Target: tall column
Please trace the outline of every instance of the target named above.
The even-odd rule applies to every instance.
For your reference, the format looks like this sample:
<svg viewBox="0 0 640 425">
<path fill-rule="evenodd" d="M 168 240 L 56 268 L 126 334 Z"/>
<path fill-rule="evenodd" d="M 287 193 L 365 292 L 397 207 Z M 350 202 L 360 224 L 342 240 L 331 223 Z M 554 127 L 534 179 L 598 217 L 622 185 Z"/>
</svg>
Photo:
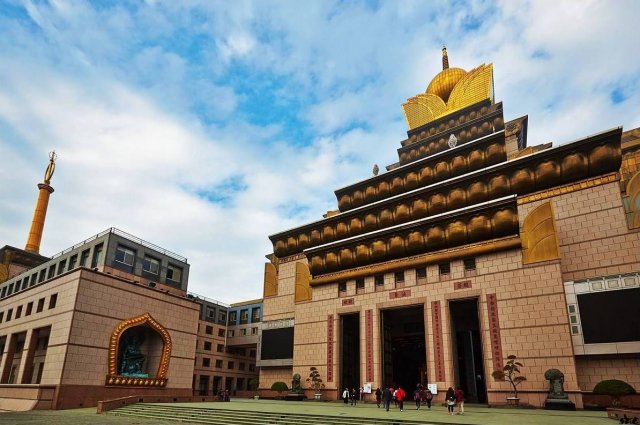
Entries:
<svg viewBox="0 0 640 425">
<path fill-rule="evenodd" d="M 39 191 L 37 203 L 35 208 L 31 226 L 25 250 L 30 252 L 39 253 L 40 244 L 42 236 L 46 215 L 50 194 L 54 192 L 54 188 L 50 186 L 50 181 L 53 175 L 55 168 L 55 161 L 57 157 L 54 151 L 49 154 L 50 161 L 44 175 L 44 183 L 38 184 Z"/>
<path fill-rule="evenodd" d="M 0 384 L 4 384 L 8 383 L 10 373 L 13 362 L 15 350 L 18 334 L 12 334 L 8 336 L 8 341 L 5 345 L 5 352 L 3 353 L 2 360 L 0 363 Z"/>
<path fill-rule="evenodd" d="M 16 383 L 21 384 L 29 384 L 31 381 L 33 369 L 33 360 L 36 348 L 37 348 L 37 343 L 39 332 L 30 328 L 26 334 L 24 347 L 20 365 L 18 371 Z"/>
</svg>

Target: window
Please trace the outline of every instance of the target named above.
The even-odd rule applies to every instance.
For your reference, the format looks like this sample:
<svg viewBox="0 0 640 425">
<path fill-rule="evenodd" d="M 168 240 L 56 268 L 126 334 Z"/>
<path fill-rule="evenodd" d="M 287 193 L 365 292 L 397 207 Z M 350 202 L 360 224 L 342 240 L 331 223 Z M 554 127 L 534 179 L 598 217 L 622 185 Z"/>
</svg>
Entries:
<svg viewBox="0 0 640 425">
<path fill-rule="evenodd" d="M 240 311 L 240 324 L 247 324 L 248 322 L 248 310 L 246 309 Z"/>
<path fill-rule="evenodd" d="M 91 265 L 91 268 L 94 268 L 98 266 L 101 262 L 102 258 L 103 244 L 101 243 L 94 247 Z"/>
<path fill-rule="evenodd" d="M 210 358 L 203 358 L 202 361 L 202 366 L 205 367 L 210 367 Z"/>
<path fill-rule="evenodd" d="M 46 277 L 46 269 L 42 269 L 41 271 L 40 269 L 38 281 L 40 283 L 44 281 Z"/>
<path fill-rule="evenodd" d="M 248 368 L 250 372 L 254 372 L 255 370 L 255 364 L 249 364 L 249 368 Z"/>
<path fill-rule="evenodd" d="M 47 275 L 47 279 L 50 279 L 54 277 L 55 275 L 55 265 L 51 265 L 49 268 L 48 274 Z"/>
<path fill-rule="evenodd" d="M 217 361 L 216 359 L 215 366 L 217 368 L 222 368 L 223 366 L 223 361 L 219 359 Z"/>
<path fill-rule="evenodd" d="M 234 368 L 234 363 L 233 361 L 229 361 L 228 364 L 228 369 L 233 370 Z"/>
<path fill-rule="evenodd" d="M 34 286 L 37 282 L 37 273 L 35 273 L 31 276 L 30 285 L 30 286 Z"/>
<path fill-rule="evenodd" d="M 160 274 L 159 273 L 160 265 L 160 261 L 154 258 L 145 255 L 143 262 L 143 271 L 156 275 Z"/>
<path fill-rule="evenodd" d="M 450 274 L 450 264 L 448 263 L 442 263 L 438 265 L 439 269 L 439 274 L 441 278 L 448 278 Z"/>
<path fill-rule="evenodd" d="M 181 282 L 182 269 L 174 265 L 170 264 L 169 264 L 167 268 L 167 279 L 176 282 Z"/>
<path fill-rule="evenodd" d="M 32 312 L 33 304 L 33 302 L 29 302 L 27 305 L 25 316 L 29 316 Z"/>
<path fill-rule="evenodd" d="M 37 308 L 36 309 L 36 313 L 42 312 L 44 307 L 45 298 L 42 298 L 38 300 Z"/>
<path fill-rule="evenodd" d="M 217 352 L 221 352 L 220 353 L 224 352 L 224 345 L 220 344 L 217 344 Z"/>
<path fill-rule="evenodd" d="M 374 282 L 375 290 L 378 291 L 384 290 L 384 276 L 382 275 L 375 275 L 374 278 Z"/>
<path fill-rule="evenodd" d="M 205 333 L 209 335 L 212 335 L 213 333 L 213 328 L 210 326 L 206 326 L 205 329 Z"/>
<path fill-rule="evenodd" d="M 426 267 L 421 267 L 423 268 L 417 268 L 416 271 L 416 279 L 426 279 L 427 275 Z"/>
<path fill-rule="evenodd" d="M 75 268 L 77 260 L 77 254 L 70 257 L 69 262 L 68 269 L 69 271 Z"/>
<path fill-rule="evenodd" d="M 2 323 L 4 316 L 4 312 L 0 312 L 0 323 Z M 2 351 L 4 350 L 0 351 L 0 353 L 4 352 Z"/>
<path fill-rule="evenodd" d="M 220 337 L 224 337 L 225 335 L 225 329 L 221 328 L 218 331 L 218 336 Z"/>
<path fill-rule="evenodd" d="M 14 283 L 10 283 L 12 284 L 9 284 L 8 291 L 7 295 L 11 295 L 13 292 Z"/>
<path fill-rule="evenodd" d="M 356 279 L 356 292 L 357 294 L 364 293 L 365 289 L 365 283 L 364 278 L 358 278 L 360 279 Z"/>
<path fill-rule="evenodd" d="M 244 328 L 240 330 L 241 332 L 241 336 L 246 336 L 247 334 L 247 330 L 248 329 Z"/>
<path fill-rule="evenodd" d="M 339 296 L 343 296 L 346 295 L 347 285 L 347 283 L 345 282 L 339 282 L 338 285 Z"/>
<path fill-rule="evenodd" d="M 256 350 L 252 349 L 250 351 L 250 357 L 255 358 L 256 356 Z"/>
<path fill-rule="evenodd" d="M 476 263 L 475 258 L 465 258 L 463 261 L 465 276 L 471 276 L 475 275 L 476 269 Z"/>
<path fill-rule="evenodd" d="M 122 246 L 118 246 L 116 250 L 115 257 L 115 261 L 125 264 L 129 266 L 133 266 L 135 257 L 135 251 L 131 249 Z"/>
<path fill-rule="evenodd" d="M 55 308 L 57 301 L 57 294 L 53 294 L 52 296 L 51 294 L 49 305 L 49 309 L 51 309 Z"/>
<path fill-rule="evenodd" d="M 212 343 L 208 341 L 205 341 L 204 344 L 204 350 L 207 351 L 211 351 L 212 347 Z"/>
<path fill-rule="evenodd" d="M 0 297 L 4 298 L 6 294 L 7 290 L 7 287 L 6 286 L 2 288 L 2 292 L 0 296 Z"/>
<path fill-rule="evenodd" d="M 254 307 L 253 309 L 252 307 L 251 321 L 252 323 L 256 323 L 260 321 L 260 307 Z"/>
<path fill-rule="evenodd" d="M 218 323 L 226 325 L 227 315 L 226 311 L 219 311 L 218 318 Z"/>
<path fill-rule="evenodd" d="M 404 272 L 396 272 L 394 275 L 395 281 L 396 283 L 400 283 L 404 282 Z"/>
<path fill-rule="evenodd" d="M 7 317 L 6 321 L 8 322 L 12 319 L 13 309 L 9 309 L 7 312 Z"/>
<path fill-rule="evenodd" d="M 235 333 L 234 330 L 229 330 L 228 333 L 228 337 L 234 337 Z"/>
<path fill-rule="evenodd" d="M 258 329 L 257 327 L 253 327 L 252 329 L 251 327 L 251 334 L 253 335 L 257 335 L 258 333 Z"/>
<path fill-rule="evenodd" d="M 22 288 L 20 289 L 25 290 L 28 286 L 29 282 L 29 278 L 27 277 L 25 278 L 24 279 L 22 283 Z"/>
<path fill-rule="evenodd" d="M 22 306 L 18 306 L 16 310 L 16 314 L 15 318 L 17 319 L 21 317 L 23 308 Z"/>
<path fill-rule="evenodd" d="M 89 261 L 88 263 L 90 251 L 91 250 L 87 249 L 83 251 L 82 251 L 80 259 L 80 266 L 84 267 L 88 267 L 89 265 Z"/>
<path fill-rule="evenodd" d="M 66 267 L 66 259 L 61 261 L 60 262 L 58 265 L 58 269 L 57 273 L 58 275 L 61 274 L 65 271 Z"/>
<path fill-rule="evenodd" d="M 229 313 L 229 325 L 236 325 L 237 317 L 237 311 L 233 311 Z"/>
<path fill-rule="evenodd" d="M 216 313 L 215 309 L 207 308 L 207 317 L 211 319 L 215 319 L 215 313 Z"/>
<path fill-rule="evenodd" d="M 241 362 L 240 361 L 238 368 L 238 370 L 240 370 L 244 371 L 245 369 L 245 363 Z"/>
</svg>

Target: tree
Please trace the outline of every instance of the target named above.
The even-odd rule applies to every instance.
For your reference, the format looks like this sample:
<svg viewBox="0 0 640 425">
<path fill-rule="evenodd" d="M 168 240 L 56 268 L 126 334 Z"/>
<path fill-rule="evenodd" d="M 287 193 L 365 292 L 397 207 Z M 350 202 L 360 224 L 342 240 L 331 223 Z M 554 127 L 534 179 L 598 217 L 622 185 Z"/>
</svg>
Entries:
<svg viewBox="0 0 640 425">
<path fill-rule="evenodd" d="M 620 398 L 624 395 L 630 395 L 636 393 L 635 389 L 630 385 L 624 381 L 612 379 L 613 380 L 604 380 L 596 384 L 593 390 L 593 393 L 596 394 L 608 395 L 612 397 L 612 404 L 615 408 L 621 404 Z"/>
<path fill-rule="evenodd" d="M 279 382 L 274 382 L 271 387 L 271 390 L 274 391 L 278 392 L 278 395 L 281 397 L 282 392 L 286 391 L 289 389 L 286 383 L 278 381 Z"/>
<path fill-rule="evenodd" d="M 318 371 L 316 367 L 311 367 L 309 377 L 305 380 L 310 383 L 310 387 L 315 390 L 315 393 L 319 393 L 320 389 L 324 388 L 323 380 L 320 377 L 319 371 Z"/>
<path fill-rule="evenodd" d="M 500 380 L 506 380 L 510 383 L 513 388 L 513 397 L 517 399 L 518 398 L 517 387 L 519 385 L 523 382 L 526 381 L 526 377 L 520 375 L 520 367 L 525 366 L 521 363 L 516 361 L 516 355 L 510 355 L 506 358 L 508 359 L 505 365 L 502 370 L 493 371 L 492 375 L 495 379 Z"/>
</svg>

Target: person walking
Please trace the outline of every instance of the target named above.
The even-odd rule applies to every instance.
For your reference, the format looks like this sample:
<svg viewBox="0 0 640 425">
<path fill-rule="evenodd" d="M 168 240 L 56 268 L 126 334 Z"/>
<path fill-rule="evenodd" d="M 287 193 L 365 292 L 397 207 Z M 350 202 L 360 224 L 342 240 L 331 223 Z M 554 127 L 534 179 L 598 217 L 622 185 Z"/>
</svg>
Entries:
<svg viewBox="0 0 640 425">
<path fill-rule="evenodd" d="M 421 406 L 421 389 L 419 383 L 418 385 L 414 391 L 414 399 L 416 407 L 416 410 L 419 410 Z"/>
<path fill-rule="evenodd" d="M 425 392 L 425 401 L 427 405 L 429 410 L 431 410 L 431 406 L 433 398 L 433 394 L 429 388 L 427 388 Z"/>
<path fill-rule="evenodd" d="M 360 387 L 359 392 L 359 400 L 362 402 L 364 402 L 364 387 Z"/>
<path fill-rule="evenodd" d="M 345 405 L 348 405 L 349 399 L 349 392 L 347 387 L 345 387 L 342 394 L 343 401 Z"/>
<path fill-rule="evenodd" d="M 375 392 L 375 394 L 377 406 L 379 408 L 381 403 L 382 397 L 382 392 L 380 388 L 378 387 Z"/>
<path fill-rule="evenodd" d="M 391 387 L 387 386 L 384 390 L 382 395 L 384 404 L 384 407 L 387 412 L 389 411 L 391 401 L 393 397 L 393 391 Z"/>
<path fill-rule="evenodd" d="M 456 403 L 458 407 L 457 412 L 458 415 L 463 415 L 464 413 L 464 406 L 465 396 L 464 392 L 461 387 L 457 387 L 455 394 Z"/>
<path fill-rule="evenodd" d="M 350 399 L 351 397 L 351 404 L 352 406 L 356 406 L 357 404 L 357 390 L 354 386 L 351 390 Z"/>
<path fill-rule="evenodd" d="M 401 386 L 399 386 L 397 391 L 396 392 L 396 399 L 399 405 L 400 410 L 402 413 L 403 409 L 403 405 L 406 394 L 404 390 L 403 390 Z"/>
<path fill-rule="evenodd" d="M 446 403 L 448 412 L 449 415 L 453 415 L 454 410 L 455 400 L 456 400 L 455 393 L 452 387 L 449 387 L 446 393 L 445 398 Z"/>
</svg>

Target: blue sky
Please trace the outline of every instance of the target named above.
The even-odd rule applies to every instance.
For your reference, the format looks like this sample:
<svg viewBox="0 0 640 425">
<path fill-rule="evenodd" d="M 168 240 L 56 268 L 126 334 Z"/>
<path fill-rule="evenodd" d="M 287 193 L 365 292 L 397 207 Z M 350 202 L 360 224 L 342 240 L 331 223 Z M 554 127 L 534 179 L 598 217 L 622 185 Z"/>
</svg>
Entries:
<svg viewBox="0 0 640 425">
<path fill-rule="evenodd" d="M 21 246 L 26 239 L 39 182 L 46 166 L 47 153 L 54 148 L 60 154 L 41 252 L 50 255 L 113 225 L 190 258 L 191 268 L 190 289 L 207 296 L 229 302 L 261 296 L 264 255 L 271 251 L 267 235 L 316 219 L 337 204 L 332 190 L 369 176 L 374 163 L 391 164 L 407 129 L 399 105 L 424 89 L 441 67 L 440 47 L 447 43 L 451 65 L 467 69 L 494 62 L 496 100 L 503 101 L 507 120 L 529 114 L 529 143 L 562 143 L 622 124 L 627 129 L 640 126 L 640 60 L 635 43 L 640 3 L 632 1 L 451 1 L 231 1 L 0 1 L 0 153 L 3 159 L 0 175 L 0 243 Z"/>
</svg>

